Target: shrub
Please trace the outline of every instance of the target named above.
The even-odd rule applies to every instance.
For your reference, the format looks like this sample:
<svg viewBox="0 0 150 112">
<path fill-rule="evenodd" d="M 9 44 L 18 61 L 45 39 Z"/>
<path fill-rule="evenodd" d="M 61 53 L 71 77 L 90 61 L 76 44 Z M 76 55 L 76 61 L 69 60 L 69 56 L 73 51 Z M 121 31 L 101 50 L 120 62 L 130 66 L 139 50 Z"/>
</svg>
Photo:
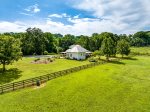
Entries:
<svg viewBox="0 0 150 112">
<path fill-rule="evenodd" d="M 44 51 L 44 55 L 48 55 L 49 53 L 46 51 Z"/>
<path fill-rule="evenodd" d="M 34 60 L 36 62 L 40 60 L 40 58 L 38 58 Z"/>
<path fill-rule="evenodd" d="M 55 60 L 51 58 L 47 58 L 47 59 L 49 62 L 53 62 Z"/>
<path fill-rule="evenodd" d="M 97 60 L 93 58 L 89 58 L 89 60 L 88 58 L 89 62 L 97 62 Z"/>
<path fill-rule="evenodd" d="M 48 53 L 48 55 L 56 55 L 56 53 Z"/>
</svg>

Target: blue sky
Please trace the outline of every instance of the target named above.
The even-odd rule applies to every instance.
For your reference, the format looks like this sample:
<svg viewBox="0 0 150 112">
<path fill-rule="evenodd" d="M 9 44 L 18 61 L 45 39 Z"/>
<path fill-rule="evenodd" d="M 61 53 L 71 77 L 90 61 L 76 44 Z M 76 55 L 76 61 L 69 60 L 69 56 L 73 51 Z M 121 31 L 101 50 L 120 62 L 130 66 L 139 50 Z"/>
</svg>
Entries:
<svg viewBox="0 0 150 112">
<path fill-rule="evenodd" d="M 127 34 L 142 30 L 147 31 L 145 30 L 150 30 L 150 9 L 149 4 L 150 6 L 150 0 L 0 0 L 0 32 L 23 32 L 29 27 L 36 27 L 40 28 L 45 32 L 57 33 L 68 34 L 68 33 L 76 35 L 82 35 L 80 34 L 89 35 L 93 33 L 100 33 L 106 31 L 120 34 L 125 33 Z"/>
</svg>

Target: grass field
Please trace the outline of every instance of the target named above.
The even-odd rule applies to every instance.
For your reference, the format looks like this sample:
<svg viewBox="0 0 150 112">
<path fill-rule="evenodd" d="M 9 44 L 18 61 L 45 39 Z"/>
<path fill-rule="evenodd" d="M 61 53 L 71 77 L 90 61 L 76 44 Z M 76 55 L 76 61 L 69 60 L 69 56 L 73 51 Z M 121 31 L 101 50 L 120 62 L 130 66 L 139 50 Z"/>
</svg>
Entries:
<svg viewBox="0 0 150 112">
<path fill-rule="evenodd" d="M 0 84 L 9 83 L 9 82 L 18 81 L 30 78 L 35 77 L 42 75 L 45 75 L 49 73 L 55 72 L 61 70 L 67 69 L 69 68 L 78 66 L 83 65 L 89 63 L 88 61 L 79 61 L 63 59 L 56 59 L 55 61 L 48 64 L 35 64 L 31 63 L 31 62 L 36 59 L 34 58 L 29 57 L 25 57 L 23 58 L 17 62 L 16 62 L 11 65 L 6 66 L 7 70 L 8 71 L 4 73 L 0 72 Z M 2 68 L 2 64 L 0 67 L 1 68 Z"/>
<path fill-rule="evenodd" d="M 48 82 L 46 86 L 38 89 L 34 89 L 33 87 L 13 92 L 1 95 L 0 96 L 0 112 L 27 112 L 25 111 L 32 112 L 149 112 L 150 110 L 150 57 L 142 56 L 137 56 L 137 57 L 119 62 L 114 63 L 110 63 L 103 65 L 98 66 L 84 70 L 62 77 L 53 80 Z"/>
<path fill-rule="evenodd" d="M 150 54 L 150 46 L 148 47 L 131 47 L 131 52 L 143 54 Z"/>
</svg>

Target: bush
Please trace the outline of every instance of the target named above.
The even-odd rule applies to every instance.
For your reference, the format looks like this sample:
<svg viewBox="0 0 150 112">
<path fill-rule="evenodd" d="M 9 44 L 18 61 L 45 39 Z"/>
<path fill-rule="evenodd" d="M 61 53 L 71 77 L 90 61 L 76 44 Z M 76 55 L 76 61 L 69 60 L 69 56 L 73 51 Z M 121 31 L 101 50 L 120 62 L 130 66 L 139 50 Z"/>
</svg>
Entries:
<svg viewBox="0 0 150 112">
<path fill-rule="evenodd" d="M 56 55 L 56 53 L 48 53 L 48 55 Z"/>
<path fill-rule="evenodd" d="M 49 53 L 46 51 L 44 51 L 44 55 L 48 55 Z"/>
<path fill-rule="evenodd" d="M 34 60 L 36 62 L 40 60 L 40 58 L 38 58 Z"/>
<path fill-rule="evenodd" d="M 88 58 L 89 62 L 97 62 L 97 60 L 93 58 L 89 58 L 89 60 Z"/>
<path fill-rule="evenodd" d="M 54 60 L 56 59 L 48 58 L 46 59 L 50 62 L 56 61 Z"/>
</svg>

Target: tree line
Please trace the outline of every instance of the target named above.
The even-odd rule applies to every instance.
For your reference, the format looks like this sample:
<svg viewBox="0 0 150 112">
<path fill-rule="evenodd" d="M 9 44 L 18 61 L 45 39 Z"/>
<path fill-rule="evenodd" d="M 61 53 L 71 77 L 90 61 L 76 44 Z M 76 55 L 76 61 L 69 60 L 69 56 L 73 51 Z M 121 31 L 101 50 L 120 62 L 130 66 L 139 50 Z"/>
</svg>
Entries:
<svg viewBox="0 0 150 112">
<path fill-rule="evenodd" d="M 37 28 L 29 28 L 23 33 L 12 33 L 14 32 L 0 34 L 0 62 L 3 66 L 3 71 L 5 71 L 5 65 L 11 64 L 12 63 L 20 59 L 22 55 L 39 55 L 53 53 L 59 53 L 68 49 L 70 45 L 77 44 L 78 44 L 90 51 L 95 52 L 92 54 L 100 56 L 102 55 L 106 56 L 106 58 L 108 61 L 110 56 L 116 56 L 116 54 L 121 54 L 122 56 L 127 55 L 130 53 L 130 46 L 146 46 L 150 45 L 150 31 L 145 31 L 147 32 L 141 31 L 136 33 L 132 35 L 121 34 L 121 35 L 114 34 L 110 32 L 104 32 L 100 34 L 96 33 L 92 34 L 92 36 L 86 36 L 84 35 L 76 36 L 69 34 L 62 36 L 64 35 L 58 34 L 53 34 L 49 32 L 43 32 L 41 29 Z"/>
<path fill-rule="evenodd" d="M 112 40 L 113 44 L 112 48 L 116 46 L 118 41 L 123 39 L 127 41 L 127 43 L 128 41 L 130 46 L 146 46 L 150 45 L 150 31 L 141 31 L 131 35 L 121 34 L 119 35 L 108 32 L 104 32 L 100 34 L 96 33 L 93 33 L 92 36 L 86 36 L 84 35 L 76 36 L 69 34 L 62 36 L 64 35 L 58 34 L 53 34 L 49 32 L 43 32 L 41 29 L 37 28 L 28 28 L 25 33 L 6 33 L 0 34 L 0 35 L 9 36 L 13 37 L 17 39 L 20 39 L 21 43 L 21 50 L 24 56 L 25 55 L 31 55 L 36 54 L 38 55 L 50 53 L 58 53 L 64 51 L 69 48 L 69 46 L 74 44 L 78 44 L 90 51 L 94 51 L 98 50 L 102 47 L 102 43 L 106 38 L 110 38 L 110 40 Z M 111 52 L 116 52 L 116 49 L 115 49 Z"/>
</svg>

